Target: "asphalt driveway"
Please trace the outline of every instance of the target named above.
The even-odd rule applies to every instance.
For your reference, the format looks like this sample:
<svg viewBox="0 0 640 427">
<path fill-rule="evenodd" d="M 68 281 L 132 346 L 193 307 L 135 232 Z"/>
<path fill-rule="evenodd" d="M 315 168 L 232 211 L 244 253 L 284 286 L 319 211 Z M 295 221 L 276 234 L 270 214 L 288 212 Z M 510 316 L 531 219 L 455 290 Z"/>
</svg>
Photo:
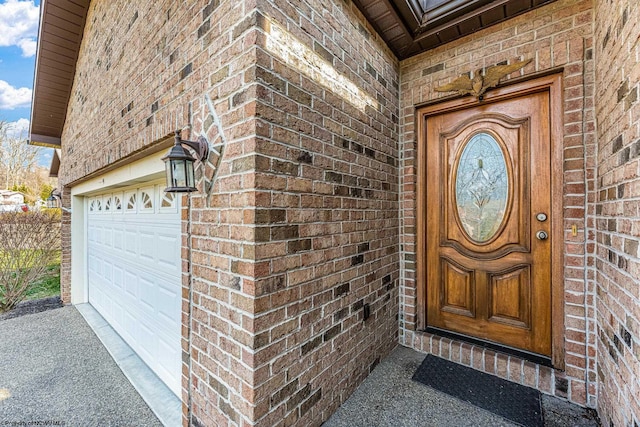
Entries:
<svg viewBox="0 0 640 427">
<path fill-rule="evenodd" d="M 161 424 L 127 379 L 76 308 L 68 306 L 62 308 L 0 321 L 0 426 L 25 425 L 107 426 L 160 426 Z"/>
</svg>

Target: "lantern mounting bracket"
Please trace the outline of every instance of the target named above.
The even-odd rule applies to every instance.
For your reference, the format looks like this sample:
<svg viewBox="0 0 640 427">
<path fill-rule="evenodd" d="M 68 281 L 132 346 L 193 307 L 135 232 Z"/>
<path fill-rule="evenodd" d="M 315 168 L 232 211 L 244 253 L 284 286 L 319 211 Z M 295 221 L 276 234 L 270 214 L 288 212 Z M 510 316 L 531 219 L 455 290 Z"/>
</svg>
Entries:
<svg viewBox="0 0 640 427">
<path fill-rule="evenodd" d="M 185 145 L 192 149 L 195 153 L 198 161 L 203 162 L 208 157 L 209 151 L 209 145 L 205 137 L 201 136 L 195 141 L 183 140 L 180 135 L 181 135 L 181 131 L 176 129 L 175 134 L 176 145 Z"/>
</svg>

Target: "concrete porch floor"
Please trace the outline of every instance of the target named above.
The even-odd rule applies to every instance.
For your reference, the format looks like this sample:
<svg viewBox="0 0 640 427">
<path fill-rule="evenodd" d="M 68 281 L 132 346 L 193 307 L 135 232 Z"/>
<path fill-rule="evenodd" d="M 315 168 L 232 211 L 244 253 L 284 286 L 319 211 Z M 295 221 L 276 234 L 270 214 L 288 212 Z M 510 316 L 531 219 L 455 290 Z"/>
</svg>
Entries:
<svg viewBox="0 0 640 427">
<path fill-rule="evenodd" d="M 80 426 L 160 426 L 160 422 L 126 377 L 128 358 L 118 361 L 118 353 L 105 337 L 104 326 L 96 325 L 89 327 L 92 317 L 74 307 L 69 306 L 62 308 L 0 321 L 0 425 L 16 425 L 27 422 L 47 422 L 51 425 Z M 413 374 L 426 355 L 398 346 L 386 359 L 382 361 L 365 381 L 324 425 L 325 427 L 424 426 L 511 426 L 515 425 L 498 416 L 411 380 Z M 546 426 L 578 426 L 589 427 L 598 425 L 591 412 L 555 398 L 543 396 L 543 407 Z M 112 348 L 108 352 L 103 343 Z"/>
<path fill-rule="evenodd" d="M 398 345 L 389 356 L 380 363 L 360 386 L 329 420 L 322 427 L 385 427 L 470 426 L 519 426 L 508 420 L 463 401 L 411 380 L 414 373 L 426 355 Z M 543 395 L 542 400 L 543 411 L 546 427 L 595 427 L 599 425 L 592 411 L 588 410 L 553 397 Z"/>
</svg>

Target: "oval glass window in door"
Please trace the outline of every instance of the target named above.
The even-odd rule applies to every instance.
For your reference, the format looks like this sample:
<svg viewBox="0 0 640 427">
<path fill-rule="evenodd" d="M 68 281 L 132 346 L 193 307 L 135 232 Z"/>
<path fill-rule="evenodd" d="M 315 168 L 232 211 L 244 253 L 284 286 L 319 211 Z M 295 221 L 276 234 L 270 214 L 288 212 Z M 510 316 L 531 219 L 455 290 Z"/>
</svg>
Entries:
<svg viewBox="0 0 640 427">
<path fill-rule="evenodd" d="M 458 217 L 460 223 L 469 237 L 479 243 L 487 242 L 493 238 L 502 224 L 507 206 L 509 193 L 509 184 L 506 160 L 500 146 L 494 137 L 487 133 L 477 133 L 466 143 L 458 160 L 454 185 Z"/>
</svg>

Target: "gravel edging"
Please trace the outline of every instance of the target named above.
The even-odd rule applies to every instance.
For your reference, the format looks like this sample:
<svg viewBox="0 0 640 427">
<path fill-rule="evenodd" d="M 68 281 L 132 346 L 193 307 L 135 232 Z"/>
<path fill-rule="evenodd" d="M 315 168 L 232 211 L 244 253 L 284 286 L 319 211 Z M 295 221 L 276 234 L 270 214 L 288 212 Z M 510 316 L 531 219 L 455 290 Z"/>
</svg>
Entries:
<svg viewBox="0 0 640 427">
<path fill-rule="evenodd" d="M 60 308 L 64 306 L 59 295 L 51 297 L 40 299 L 25 301 L 18 304 L 11 310 L 0 315 L 0 321 L 11 319 L 25 315 L 38 313 L 49 310 Z"/>
</svg>

